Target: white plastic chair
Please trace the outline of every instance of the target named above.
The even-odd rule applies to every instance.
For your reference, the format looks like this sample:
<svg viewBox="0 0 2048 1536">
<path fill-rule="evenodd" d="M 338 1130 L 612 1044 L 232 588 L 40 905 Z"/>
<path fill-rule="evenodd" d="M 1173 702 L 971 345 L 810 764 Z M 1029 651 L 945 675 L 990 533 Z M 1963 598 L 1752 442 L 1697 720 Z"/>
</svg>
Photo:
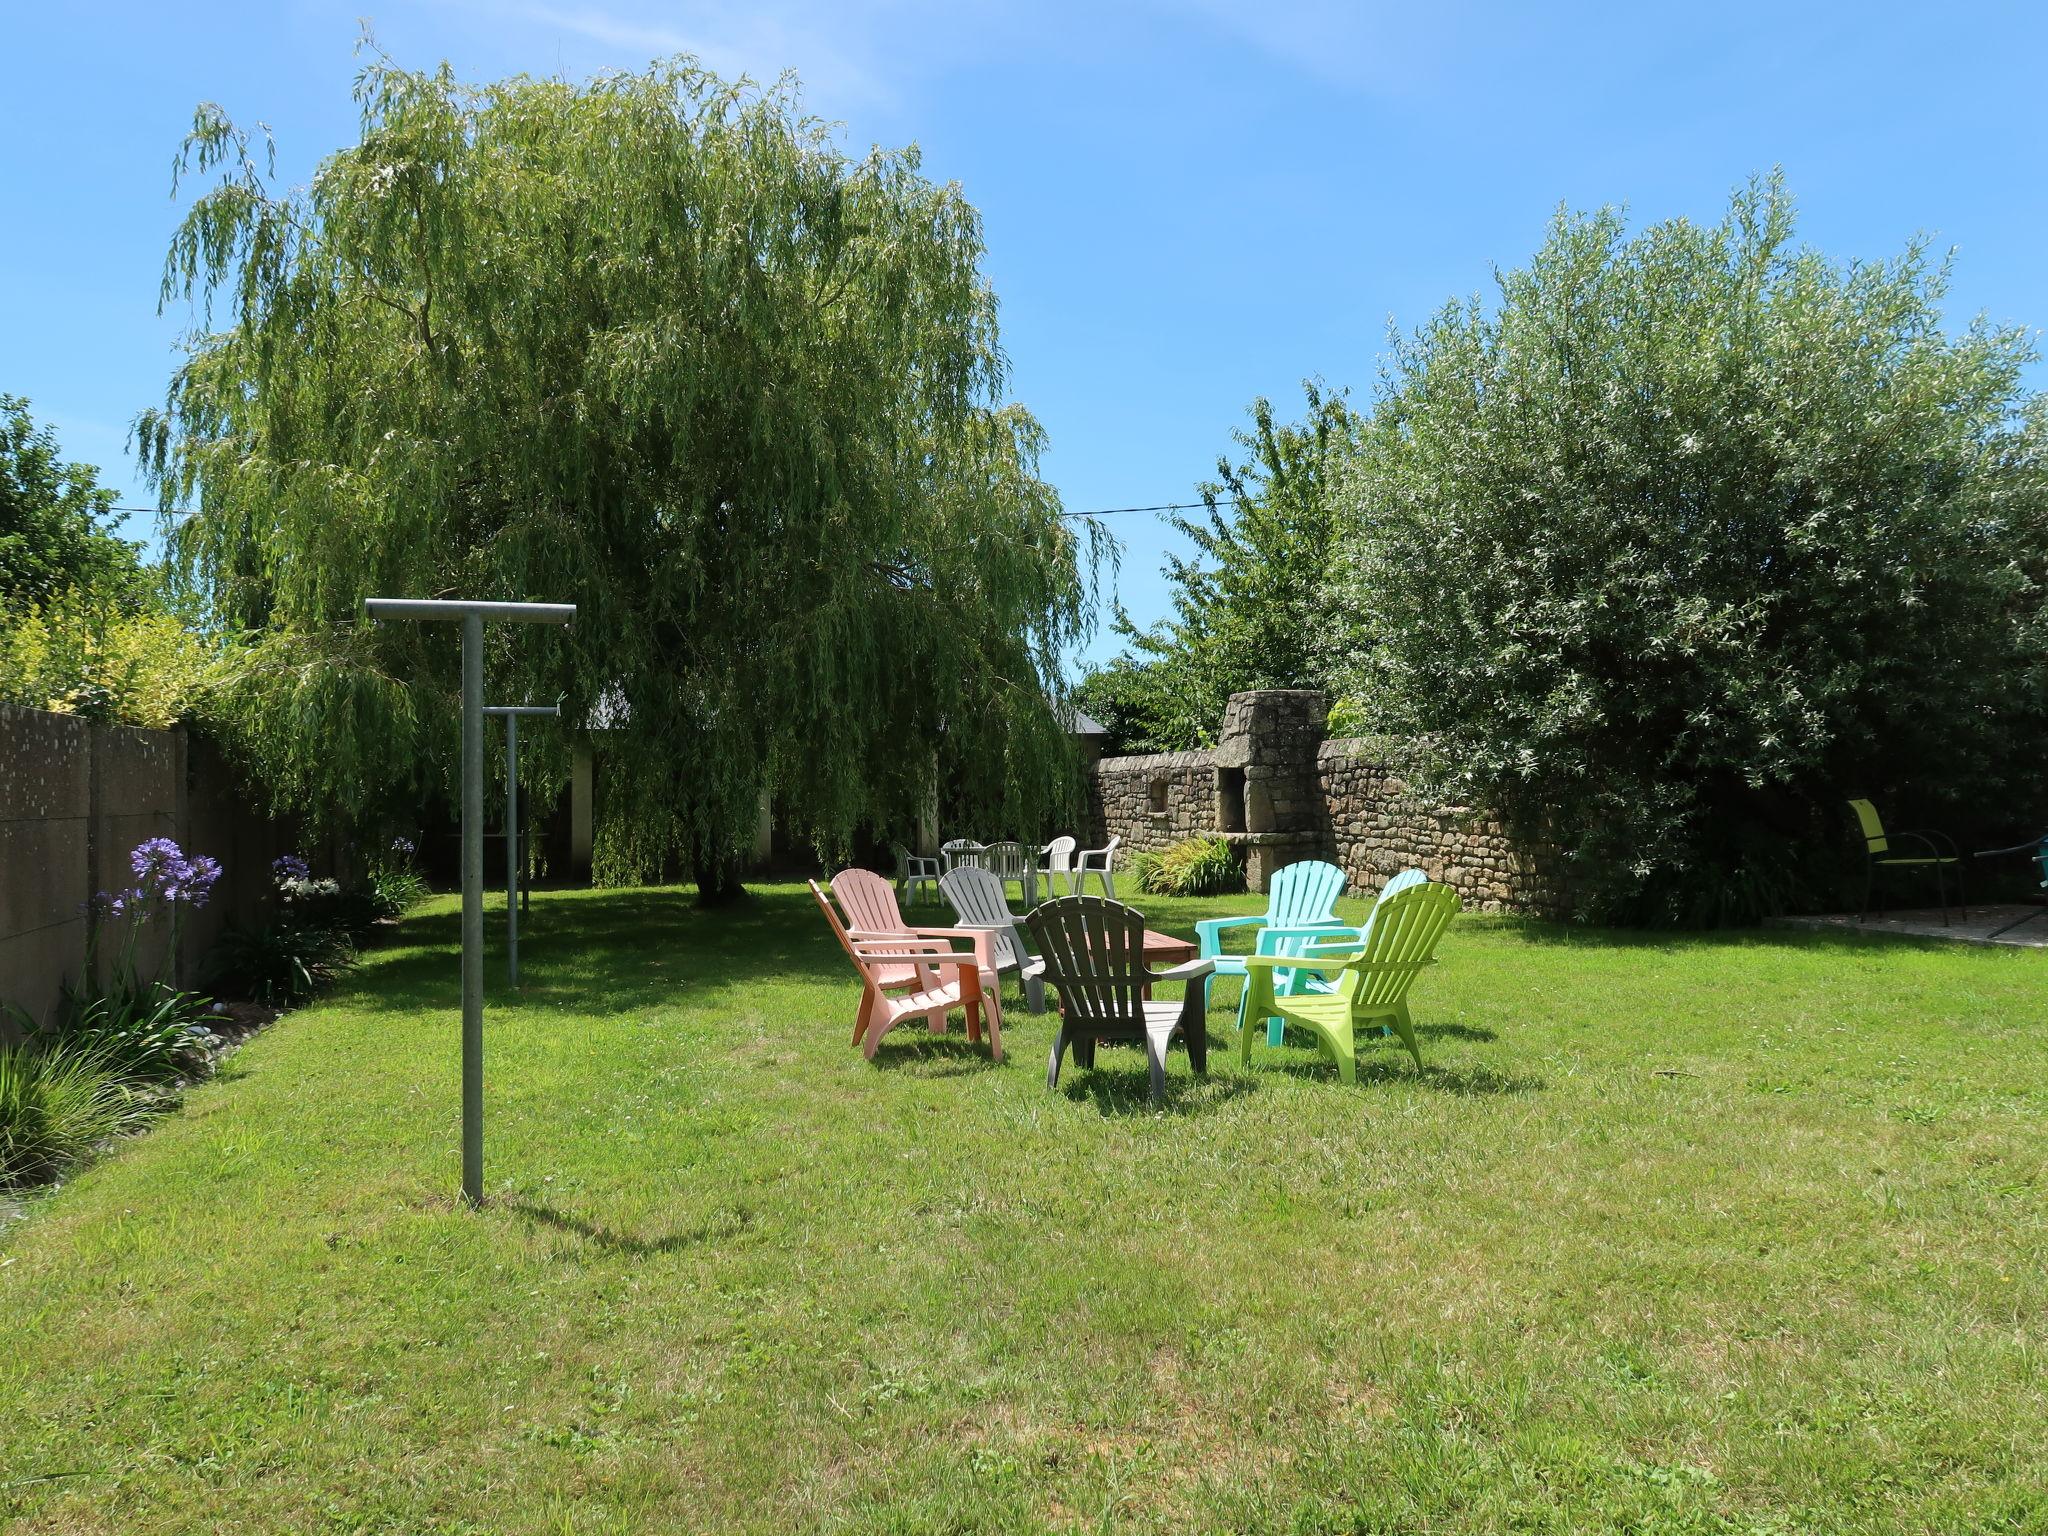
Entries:
<svg viewBox="0 0 2048 1536">
<path fill-rule="evenodd" d="M 964 865 L 971 866 L 979 864 L 984 845 L 971 839 L 960 838 L 946 841 L 941 847 L 940 854 L 944 873 Z"/>
<path fill-rule="evenodd" d="M 912 854 L 904 844 L 897 842 L 891 844 L 896 863 L 896 888 L 899 894 L 915 902 L 921 887 L 931 887 L 931 899 L 936 901 L 940 893 L 939 880 L 942 872 L 940 861 L 937 857 Z"/>
<path fill-rule="evenodd" d="M 1009 908 L 1004 884 L 991 870 L 965 865 L 946 874 L 940 879 L 940 888 L 956 914 L 958 929 L 989 933 L 996 972 L 1015 971 L 1022 982 L 1028 1011 L 1035 1014 L 1044 1012 L 1044 987 L 1016 918 Z"/>
<path fill-rule="evenodd" d="M 1035 904 L 1036 865 L 1035 851 L 1014 840 L 1004 840 L 988 844 L 976 861 L 981 867 L 994 875 L 1005 887 L 1013 883 L 1017 886 L 1019 902 L 1027 907 Z"/>
<path fill-rule="evenodd" d="M 1038 879 L 1046 895 L 1075 894 L 1073 864 L 1077 841 L 1073 836 L 1060 835 L 1039 850 Z"/>
<path fill-rule="evenodd" d="M 1072 883 L 1074 895 L 1084 894 L 1087 875 L 1093 874 L 1097 876 L 1107 897 L 1116 900 L 1113 879 L 1114 858 L 1122 840 L 1119 834 L 1111 838 L 1104 848 L 1077 853 L 1072 869 Z"/>
</svg>

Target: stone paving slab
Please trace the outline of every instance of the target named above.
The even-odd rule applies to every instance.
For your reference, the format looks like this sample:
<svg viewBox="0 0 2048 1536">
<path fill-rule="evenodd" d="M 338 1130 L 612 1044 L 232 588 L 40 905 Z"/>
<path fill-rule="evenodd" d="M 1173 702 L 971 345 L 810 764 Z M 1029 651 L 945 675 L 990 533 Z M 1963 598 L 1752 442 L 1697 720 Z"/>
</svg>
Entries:
<svg viewBox="0 0 2048 1536">
<path fill-rule="evenodd" d="M 1860 922 L 1856 913 L 1789 916 L 1774 920 L 1774 926 L 1838 932 L 1852 932 L 1947 940 L 1960 943 L 2026 948 L 2048 948 L 2048 906 L 2033 904 L 2004 904 L 1992 906 L 1971 905 L 1967 922 L 1952 909 L 1946 926 L 1940 908 L 1895 909 Z M 1997 933 L 2024 916 L 2030 919 L 2003 933 Z"/>
</svg>

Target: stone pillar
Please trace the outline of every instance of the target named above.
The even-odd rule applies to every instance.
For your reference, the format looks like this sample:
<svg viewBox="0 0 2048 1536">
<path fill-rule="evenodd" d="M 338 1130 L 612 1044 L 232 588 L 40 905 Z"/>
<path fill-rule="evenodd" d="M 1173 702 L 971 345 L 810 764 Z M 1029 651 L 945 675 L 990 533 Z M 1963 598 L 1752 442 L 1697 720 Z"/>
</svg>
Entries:
<svg viewBox="0 0 2048 1536">
<path fill-rule="evenodd" d="M 1248 883 L 1254 891 L 1264 891 L 1274 872 L 1289 863 L 1322 855 L 1324 842 L 1319 750 L 1326 732 L 1327 700 L 1320 690 L 1256 690 L 1232 695 L 1227 706 L 1215 755 L 1217 809 L 1216 824 L 1222 837 L 1236 846 L 1246 865 Z"/>
</svg>

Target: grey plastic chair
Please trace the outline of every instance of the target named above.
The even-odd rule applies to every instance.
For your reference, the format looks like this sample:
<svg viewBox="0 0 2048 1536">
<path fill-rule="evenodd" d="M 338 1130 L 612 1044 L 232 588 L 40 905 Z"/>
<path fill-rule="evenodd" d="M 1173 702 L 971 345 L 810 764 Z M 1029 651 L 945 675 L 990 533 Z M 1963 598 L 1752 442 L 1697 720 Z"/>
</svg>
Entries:
<svg viewBox="0 0 2048 1536">
<path fill-rule="evenodd" d="M 1017 885 L 1019 902 L 1028 907 L 1036 900 L 1036 876 L 1035 851 L 1012 839 L 987 844 L 977 862 L 1006 886 L 1013 884 Z"/>
<path fill-rule="evenodd" d="M 1036 1015 L 1045 1011 L 1043 982 L 1016 918 L 1009 908 L 1003 882 L 991 871 L 975 867 L 960 867 L 942 876 L 938 885 L 955 912 L 960 930 L 984 930 L 990 935 L 996 972 L 1012 971 L 1017 974 L 1024 990 L 1028 1011 Z"/>
</svg>

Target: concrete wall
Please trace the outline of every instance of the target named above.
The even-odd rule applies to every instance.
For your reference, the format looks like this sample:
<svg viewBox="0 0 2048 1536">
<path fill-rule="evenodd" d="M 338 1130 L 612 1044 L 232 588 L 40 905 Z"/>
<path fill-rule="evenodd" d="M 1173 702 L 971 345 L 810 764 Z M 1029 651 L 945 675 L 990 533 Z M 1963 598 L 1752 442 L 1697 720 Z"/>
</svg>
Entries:
<svg viewBox="0 0 2048 1536">
<path fill-rule="evenodd" d="M 208 906 L 182 915 L 176 980 L 193 984 L 202 955 L 228 920 L 257 921 L 271 892 L 270 861 L 291 847 L 290 832 L 252 809 L 252 798 L 207 745 L 189 741 L 183 730 L 151 731 L 93 723 L 71 716 L 0 706 L 0 1001 L 21 1008 L 38 1020 L 48 1017 L 64 983 L 80 979 L 96 921 L 84 910 L 90 896 L 132 883 L 129 854 L 138 843 L 155 836 L 171 837 L 189 854 L 211 854 L 225 869 Z M 168 928 L 159 921 L 141 935 L 136 956 L 144 975 L 163 970 Z M 98 925 L 102 974 L 128 937 L 119 919 Z"/>
<path fill-rule="evenodd" d="M 1432 880 L 1453 885 L 1470 911 L 1543 910 L 1555 905 L 1536 858 L 1514 844 L 1497 820 L 1474 808 L 1433 804 L 1410 789 L 1415 749 L 1396 737 L 1323 739 L 1321 697 L 1298 691 L 1233 695 L 1220 749 L 1103 759 L 1089 769 L 1087 789 L 1094 834 L 1100 839 L 1120 834 L 1125 852 L 1151 851 L 1192 836 L 1221 836 L 1238 848 L 1253 890 L 1263 890 L 1277 868 L 1309 857 L 1330 860 L 1344 868 L 1353 894 L 1371 894 L 1402 868 L 1421 867 Z"/>
</svg>

